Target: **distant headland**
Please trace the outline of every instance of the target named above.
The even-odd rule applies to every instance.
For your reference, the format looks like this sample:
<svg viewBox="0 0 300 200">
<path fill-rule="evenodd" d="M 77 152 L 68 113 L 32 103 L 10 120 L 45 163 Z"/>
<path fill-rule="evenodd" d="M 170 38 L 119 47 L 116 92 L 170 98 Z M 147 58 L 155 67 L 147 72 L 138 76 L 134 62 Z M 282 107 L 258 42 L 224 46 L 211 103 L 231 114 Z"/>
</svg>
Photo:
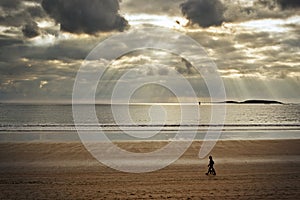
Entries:
<svg viewBox="0 0 300 200">
<path fill-rule="evenodd" d="M 217 103 L 232 104 L 284 104 L 283 102 L 272 100 L 247 100 L 243 101 L 232 101 L 216 102 Z M 198 103 L 201 104 L 201 102 Z"/>
</svg>

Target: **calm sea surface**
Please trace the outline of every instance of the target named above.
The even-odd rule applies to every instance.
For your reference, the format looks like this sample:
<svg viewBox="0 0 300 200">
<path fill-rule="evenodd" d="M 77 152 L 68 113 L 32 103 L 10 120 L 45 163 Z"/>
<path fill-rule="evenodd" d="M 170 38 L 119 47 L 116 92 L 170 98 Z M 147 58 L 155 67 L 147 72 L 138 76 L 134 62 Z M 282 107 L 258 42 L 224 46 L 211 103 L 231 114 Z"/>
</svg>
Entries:
<svg viewBox="0 0 300 200">
<path fill-rule="evenodd" d="M 210 122 L 212 105 L 203 105 L 199 106 L 199 119 L 192 117 L 182 120 L 181 109 L 179 105 L 133 105 L 129 106 L 119 105 L 114 107 L 114 114 L 110 105 L 96 105 L 95 108 L 97 115 L 99 124 L 93 123 L 93 120 L 89 120 L 87 116 L 83 116 L 78 126 L 79 127 L 88 131 L 96 131 L 99 126 L 104 130 L 107 135 L 113 139 L 133 139 L 125 137 L 122 130 L 129 130 L 142 133 L 159 130 L 160 133 L 150 139 L 158 139 L 167 140 L 173 137 L 179 128 L 187 132 L 196 130 L 198 134 L 196 139 L 203 139 L 206 132 L 209 127 L 222 127 L 222 138 L 225 139 L 262 139 L 266 138 L 270 139 L 275 138 L 300 138 L 300 104 L 272 105 L 233 105 L 227 104 L 226 109 L 225 122 L 214 123 Z M 30 105 L 8 104 L 0 104 L 0 141 L 23 140 L 59 139 L 66 140 L 77 140 L 76 132 L 71 105 Z M 122 110 L 124 107 L 128 108 L 131 119 L 123 121 L 125 123 L 116 122 L 119 116 L 118 109 Z M 81 105 L 83 110 L 89 105 Z M 218 109 L 218 105 L 214 105 L 214 109 Z"/>
</svg>

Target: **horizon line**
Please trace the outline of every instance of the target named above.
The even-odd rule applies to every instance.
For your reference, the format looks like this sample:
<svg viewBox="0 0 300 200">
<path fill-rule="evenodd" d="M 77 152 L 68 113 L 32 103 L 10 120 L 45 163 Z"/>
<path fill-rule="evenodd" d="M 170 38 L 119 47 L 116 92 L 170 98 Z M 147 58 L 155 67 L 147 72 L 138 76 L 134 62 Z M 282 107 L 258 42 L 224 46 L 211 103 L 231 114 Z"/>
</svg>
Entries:
<svg viewBox="0 0 300 200">
<path fill-rule="evenodd" d="M 6 104 L 27 105 L 192 105 L 196 104 L 200 105 L 211 104 L 241 104 L 246 101 L 249 101 L 249 99 L 247 100 L 240 101 L 232 100 L 228 100 L 216 102 L 203 101 L 195 102 L 152 102 L 132 103 L 113 103 L 95 102 L 97 103 L 81 102 L 77 103 L 60 101 L 52 101 L 54 102 L 45 101 L 0 101 L 0 104 Z M 254 99 L 250 99 L 251 102 L 251 100 L 258 101 L 275 101 L 279 103 L 286 104 L 300 104 L 300 102 L 285 102 L 274 100 L 268 100 Z"/>
</svg>

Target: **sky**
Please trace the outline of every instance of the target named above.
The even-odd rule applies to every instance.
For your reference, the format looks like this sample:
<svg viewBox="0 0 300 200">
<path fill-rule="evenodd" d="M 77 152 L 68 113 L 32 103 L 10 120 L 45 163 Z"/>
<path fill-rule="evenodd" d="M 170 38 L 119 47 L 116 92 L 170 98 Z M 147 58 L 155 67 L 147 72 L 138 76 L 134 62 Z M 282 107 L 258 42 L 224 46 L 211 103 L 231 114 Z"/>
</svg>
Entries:
<svg viewBox="0 0 300 200">
<path fill-rule="evenodd" d="M 152 27 L 163 27 L 190 37 L 203 46 L 209 57 L 215 62 L 226 89 L 227 100 L 266 99 L 272 99 L 290 103 L 300 103 L 300 1 L 296 0 L 121 0 L 0 0 L 0 102 L 71 102 L 73 87 L 77 72 L 87 56 L 99 43 L 117 34 L 136 30 L 143 26 Z M 100 81 L 96 97 L 104 101 L 109 99 L 115 84 L 123 73 L 129 70 L 134 70 L 135 74 L 124 81 L 124 85 L 133 83 L 137 78 L 157 80 L 159 82 L 172 75 L 171 71 L 175 70 L 184 76 L 191 84 L 200 100 L 209 100 L 209 93 L 201 75 L 185 60 L 180 56 L 157 50 L 144 50 L 129 53 L 115 60 L 110 64 L 103 81 Z M 174 94 L 166 89 L 155 85 L 147 85 L 137 90 L 133 97 L 139 101 L 164 102 L 173 101 Z"/>
</svg>

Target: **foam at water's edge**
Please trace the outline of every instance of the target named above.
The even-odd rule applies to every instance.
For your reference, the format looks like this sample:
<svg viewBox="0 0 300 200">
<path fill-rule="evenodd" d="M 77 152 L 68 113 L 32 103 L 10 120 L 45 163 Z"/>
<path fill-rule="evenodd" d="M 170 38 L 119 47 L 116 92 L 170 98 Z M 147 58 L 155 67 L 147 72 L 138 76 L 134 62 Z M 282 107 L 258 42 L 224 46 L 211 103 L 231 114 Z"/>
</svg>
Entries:
<svg viewBox="0 0 300 200">
<path fill-rule="evenodd" d="M 31 131 L 25 132 L 15 131 L 17 132 L 11 131 L 8 132 L 4 131 L 0 133 L 0 143 L 7 142 L 81 142 L 76 131 Z M 223 131 L 221 136 L 218 140 L 266 140 L 289 139 L 300 139 L 300 130 L 258 130 L 249 130 L 237 131 Z M 164 131 L 160 134 L 159 134 L 147 139 L 135 138 L 129 136 L 119 131 L 109 132 L 108 137 L 113 141 L 132 141 L 136 142 L 143 141 L 173 141 L 176 134 L 176 131 Z M 203 140 L 206 133 L 205 131 L 198 131 L 196 135 L 195 140 Z M 185 138 L 177 138 L 176 141 L 185 141 Z M 143 135 L 143 132 L 139 133 Z M 86 132 L 89 134 L 89 131 Z"/>
</svg>

